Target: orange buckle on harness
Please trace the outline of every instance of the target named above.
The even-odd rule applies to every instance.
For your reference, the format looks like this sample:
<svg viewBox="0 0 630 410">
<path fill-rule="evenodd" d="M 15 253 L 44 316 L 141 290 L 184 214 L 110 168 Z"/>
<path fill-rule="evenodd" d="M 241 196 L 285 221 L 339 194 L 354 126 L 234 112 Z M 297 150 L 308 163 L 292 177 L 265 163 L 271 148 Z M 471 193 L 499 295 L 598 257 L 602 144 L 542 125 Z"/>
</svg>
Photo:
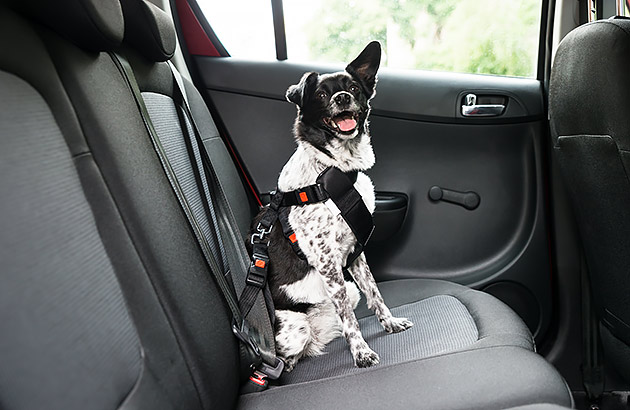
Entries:
<svg viewBox="0 0 630 410">
<path fill-rule="evenodd" d="M 258 259 L 255 262 L 255 266 L 262 269 L 265 268 L 266 262 L 262 260 Z"/>
<path fill-rule="evenodd" d="M 289 241 L 290 239 L 291 243 L 293 243 L 297 242 L 296 234 L 294 233 L 293 233 L 289 236 Z"/>
<path fill-rule="evenodd" d="M 300 192 L 299 194 L 299 198 L 301 201 L 302 202 L 308 202 L 308 197 L 306 193 L 307 192 Z"/>
</svg>

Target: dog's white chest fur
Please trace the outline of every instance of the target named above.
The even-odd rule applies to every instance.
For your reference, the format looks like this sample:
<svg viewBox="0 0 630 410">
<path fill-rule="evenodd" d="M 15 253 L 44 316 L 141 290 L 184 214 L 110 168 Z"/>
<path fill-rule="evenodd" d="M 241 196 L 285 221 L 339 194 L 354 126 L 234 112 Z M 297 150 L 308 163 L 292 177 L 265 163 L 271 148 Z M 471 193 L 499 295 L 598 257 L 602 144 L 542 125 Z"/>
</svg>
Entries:
<svg viewBox="0 0 630 410">
<path fill-rule="evenodd" d="M 371 168 L 376 161 L 368 135 L 363 135 L 360 142 L 354 148 L 351 156 L 347 151 L 346 146 L 349 142 L 339 141 L 331 142 L 330 147 L 333 159 L 308 144 L 299 143 L 297 149 L 283 168 L 278 180 L 278 189 L 287 192 L 316 183 L 316 179 L 323 170 L 330 166 L 334 166 L 345 172 L 355 170 L 365 170 Z M 365 173 L 359 172 L 354 186 L 361 195 L 368 209 L 372 213 L 375 207 L 374 188 L 371 180 Z"/>
</svg>

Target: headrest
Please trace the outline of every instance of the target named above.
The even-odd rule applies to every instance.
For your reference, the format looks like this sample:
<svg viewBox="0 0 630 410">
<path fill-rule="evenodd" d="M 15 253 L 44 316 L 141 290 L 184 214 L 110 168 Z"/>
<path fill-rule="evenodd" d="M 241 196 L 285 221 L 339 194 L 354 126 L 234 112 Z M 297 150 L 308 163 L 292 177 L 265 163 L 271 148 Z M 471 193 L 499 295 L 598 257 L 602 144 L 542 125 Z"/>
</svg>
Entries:
<svg viewBox="0 0 630 410">
<path fill-rule="evenodd" d="M 125 42 L 131 46 L 148 59 L 152 61 L 167 61 L 173 56 L 176 48 L 176 34 L 173 22 L 169 15 L 153 4 L 144 0 L 122 0 L 123 11 L 125 19 Z"/>
<path fill-rule="evenodd" d="M 15 8 L 81 47 L 88 50 L 97 51 L 111 50 L 117 47 L 122 41 L 124 33 L 124 26 L 122 9 L 118 0 L 15 0 L 11 2 Z"/>
<path fill-rule="evenodd" d="M 617 18 L 589 23 L 576 28 L 563 39 L 557 50 L 551 75 L 549 95 L 550 125 L 555 144 L 559 136 L 584 135 L 609 135 L 615 140 L 620 149 L 630 150 L 630 116 L 628 112 L 630 105 L 630 77 L 627 72 L 630 67 L 630 20 Z"/>
</svg>

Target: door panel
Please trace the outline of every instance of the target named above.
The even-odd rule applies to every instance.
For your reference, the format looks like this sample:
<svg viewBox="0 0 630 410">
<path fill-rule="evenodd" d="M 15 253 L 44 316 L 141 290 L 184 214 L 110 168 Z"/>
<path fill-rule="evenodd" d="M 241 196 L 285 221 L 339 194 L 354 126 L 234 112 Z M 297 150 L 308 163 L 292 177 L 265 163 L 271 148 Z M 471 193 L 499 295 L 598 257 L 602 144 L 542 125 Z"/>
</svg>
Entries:
<svg viewBox="0 0 630 410">
<path fill-rule="evenodd" d="M 369 173 L 380 196 L 377 223 L 382 235 L 368 246 L 366 252 L 377 281 L 413 277 L 445 279 L 487 290 L 511 305 L 540 338 L 548 326 L 552 309 L 543 179 L 542 142 L 547 133 L 540 82 L 535 80 L 461 74 L 411 71 L 381 70 L 371 117 L 371 134 L 377 161 Z M 195 61 L 207 92 L 218 112 L 229 136 L 260 192 L 273 191 L 280 170 L 295 148 L 291 132 L 296 112 L 295 107 L 283 99 L 288 85 L 296 83 L 305 71 L 331 72 L 344 68 L 337 66 L 309 66 L 285 62 L 256 62 L 227 58 L 196 57 Z M 478 95 L 478 103 L 499 101 L 506 105 L 502 115 L 494 117 L 463 117 L 461 108 L 470 92 Z M 434 186 L 461 192 L 474 191 L 481 199 L 474 210 L 446 201 L 431 200 L 429 190 Z M 386 209 L 399 201 L 396 210 Z"/>
</svg>

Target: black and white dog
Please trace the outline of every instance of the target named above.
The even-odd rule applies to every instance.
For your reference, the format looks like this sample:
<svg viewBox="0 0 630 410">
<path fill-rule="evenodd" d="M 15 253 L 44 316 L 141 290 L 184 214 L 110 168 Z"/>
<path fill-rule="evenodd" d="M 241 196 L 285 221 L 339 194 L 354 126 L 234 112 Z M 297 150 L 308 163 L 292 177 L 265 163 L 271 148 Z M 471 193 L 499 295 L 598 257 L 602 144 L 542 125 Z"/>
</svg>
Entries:
<svg viewBox="0 0 630 410">
<path fill-rule="evenodd" d="M 270 234 L 269 257 L 269 285 L 276 308 L 276 328 L 275 337 L 278 356 L 285 361 L 285 371 L 290 371 L 301 357 L 321 355 L 327 343 L 343 333 L 348 343 L 356 366 L 367 367 L 379 363 L 379 356 L 368 346 L 361 333 L 354 312 L 360 298 L 357 285 L 366 297 L 367 303 L 387 332 L 400 332 L 413 326 L 407 318 L 394 318 L 385 304 L 363 254 L 358 257 L 348 269 L 355 283 L 344 281 L 343 268 L 356 243 L 356 239 L 347 223 L 324 202 L 291 207 L 288 220 L 306 259 L 298 257 L 283 234 L 281 226 L 275 227 Z M 278 190 L 286 192 L 314 184 L 322 171 L 328 167 L 335 167 L 344 172 L 359 171 L 355 186 L 371 214 L 375 209 L 375 197 L 373 185 L 368 176 L 362 172 L 372 167 L 375 161 L 368 128 L 369 102 L 375 93 L 376 75 L 380 63 L 381 49 L 379 42 L 371 42 L 344 71 L 330 74 L 306 73 L 297 85 L 290 86 L 285 97 L 297 105 L 298 111 L 294 132 L 298 147 L 281 172 L 278 182 Z"/>
</svg>

